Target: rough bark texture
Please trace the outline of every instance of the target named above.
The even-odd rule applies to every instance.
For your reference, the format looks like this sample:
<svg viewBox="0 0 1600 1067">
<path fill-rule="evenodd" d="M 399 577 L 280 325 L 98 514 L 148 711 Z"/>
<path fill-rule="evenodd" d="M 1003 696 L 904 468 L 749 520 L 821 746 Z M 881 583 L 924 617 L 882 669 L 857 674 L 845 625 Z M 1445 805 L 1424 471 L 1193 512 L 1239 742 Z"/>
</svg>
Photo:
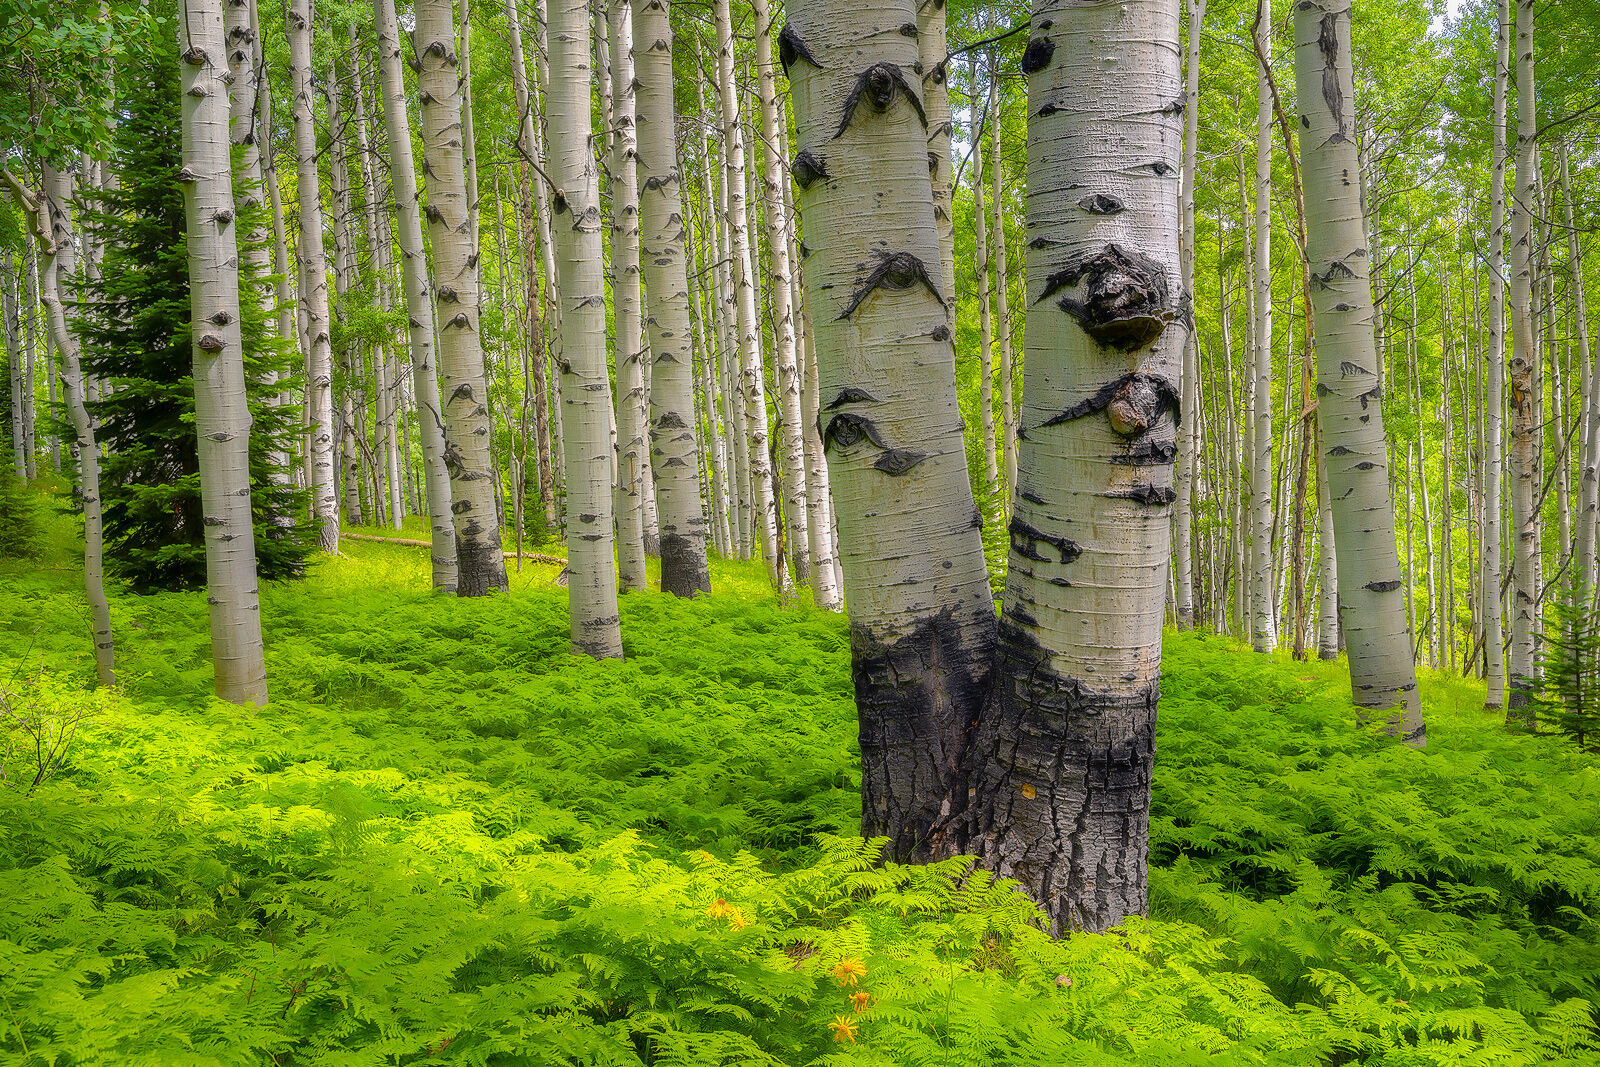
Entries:
<svg viewBox="0 0 1600 1067">
<path fill-rule="evenodd" d="M 1178 181 L 1181 148 L 1178 0 L 1133 0 L 1116 6 L 1046 0 L 1035 5 L 1023 69 L 1029 74 L 1028 259 L 1029 324 L 1009 566 L 992 687 L 975 736 L 969 839 L 961 845 L 990 869 L 1018 879 L 1046 910 L 1052 932 L 1105 929 L 1147 908 L 1148 813 L 1168 562 L 1181 363 L 1185 326 L 1180 288 Z"/>
<path fill-rule="evenodd" d="M 915 23 L 915 0 L 893 0 L 843 7 L 818 0 L 794 0 L 781 42 L 797 126 L 797 158 L 810 160 L 816 178 L 802 184 L 797 200 L 805 225 L 804 272 L 819 372 L 820 411 L 848 600 L 863 771 L 863 831 L 890 837 L 890 854 L 903 860 L 936 854 L 943 846 L 928 838 L 965 786 L 960 776 L 963 741 L 986 685 L 995 624 L 976 509 L 971 495 L 955 387 L 951 316 L 939 268 L 941 248 L 927 161 L 927 127 L 916 69 L 919 45 L 899 29 Z"/>
<path fill-rule="evenodd" d="M 1485 657 L 1486 707 L 1498 710 L 1505 702 L 1505 665 L 1502 623 L 1502 472 L 1504 388 L 1504 321 L 1505 175 L 1507 151 L 1507 103 L 1511 27 L 1509 0 L 1499 0 L 1497 19 L 1497 54 L 1493 104 L 1494 135 L 1490 187 L 1489 277 L 1487 343 L 1482 372 L 1484 377 L 1483 524 L 1479 595 L 1483 617 L 1483 645 Z"/>
<path fill-rule="evenodd" d="M 184 195 L 191 313 L 191 347 L 214 684 L 217 697 L 233 703 L 265 706 L 268 700 L 251 509 L 249 437 L 251 420 L 247 399 L 240 315 L 238 243 L 230 157 L 228 72 L 222 0 L 181 0 L 178 6 L 179 67 L 183 90 L 181 187 Z"/>
<path fill-rule="evenodd" d="M 1535 715 L 1528 705 L 1536 687 L 1534 648 L 1538 626 L 1540 531 L 1537 496 L 1540 443 L 1540 414 L 1534 379 L 1539 360 L 1533 303 L 1534 213 L 1539 192 L 1535 158 L 1536 104 L 1533 81 L 1533 0 L 1516 0 L 1515 44 L 1517 103 L 1517 134 L 1514 187 L 1510 213 L 1510 289 L 1508 302 L 1511 324 L 1512 354 L 1508 370 L 1511 445 L 1510 449 L 1513 538 L 1512 629 L 1509 654 L 1507 724 L 1533 729 Z"/>
<path fill-rule="evenodd" d="M 408 338 L 423 471 L 424 492 L 431 534 L 432 585 L 438 591 L 454 592 L 457 584 L 456 545 L 451 506 L 451 480 L 445 457 L 446 445 L 434 351 L 434 326 L 410 128 L 401 63 L 400 39 L 393 0 L 374 0 L 381 91 L 390 162 L 390 175 L 396 206 L 397 232 L 408 319 Z"/>
<path fill-rule="evenodd" d="M 707 528 L 698 485 L 700 453 L 695 426 L 692 332 L 685 253 L 685 225 L 674 123 L 673 56 L 668 0 L 647 0 L 634 12 L 639 167 L 642 184 L 640 196 L 641 244 L 651 364 L 650 399 L 650 440 L 659 511 L 662 591 L 688 598 L 710 590 L 706 543 Z"/>
<path fill-rule="evenodd" d="M 449 473 L 456 544 L 457 596 L 478 596 L 507 587 L 491 452 L 492 427 L 479 324 L 479 255 L 473 209 L 468 192 L 462 100 L 451 0 L 418 0 L 414 38 L 421 110 L 430 242 L 434 256 L 433 304 L 438 336 L 440 386 L 444 420 L 444 457 Z"/>
<path fill-rule="evenodd" d="M 1354 699 L 1359 706 L 1393 714 L 1392 729 L 1419 748 L 1425 743 L 1425 729 L 1418 703 L 1412 648 L 1394 531 L 1394 509 L 1390 493 L 1369 270 L 1358 177 L 1349 0 L 1298 0 L 1295 10 L 1296 84 L 1314 89 L 1300 94 L 1304 179 L 1318 359 L 1318 411 L 1338 553 L 1340 620 L 1349 653 Z"/>
<path fill-rule="evenodd" d="M 948 87 L 948 48 L 946 14 L 946 0 L 917 0 L 917 26 L 922 97 L 928 125 L 928 164 L 933 191 L 935 216 L 939 231 L 941 248 L 941 270 L 939 276 L 941 291 L 947 294 L 955 293 L 955 238 L 954 234 L 951 144 L 953 127 Z"/>
<path fill-rule="evenodd" d="M 622 656 L 613 547 L 609 414 L 610 389 L 605 347 L 605 305 L 597 178 L 591 153 L 589 13 L 585 0 L 553 0 L 549 28 L 551 81 L 547 99 L 552 177 L 559 188 L 552 200 L 552 221 L 562 303 L 560 324 L 562 392 L 566 460 L 571 638 L 574 652 L 602 658 Z"/>
<path fill-rule="evenodd" d="M 326 261 L 323 238 L 323 216 L 320 197 L 312 77 L 313 18 L 312 0 L 292 0 L 286 14 L 286 31 L 289 45 L 298 200 L 298 255 L 301 275 L 300 300 L 307 351 L 306 406 L 311 427 L 307 461 L 312 514 L 322 552 L 337 553 L 340 521 L 336 479 L 332 379 L 333 373 Z"/>
</svg>

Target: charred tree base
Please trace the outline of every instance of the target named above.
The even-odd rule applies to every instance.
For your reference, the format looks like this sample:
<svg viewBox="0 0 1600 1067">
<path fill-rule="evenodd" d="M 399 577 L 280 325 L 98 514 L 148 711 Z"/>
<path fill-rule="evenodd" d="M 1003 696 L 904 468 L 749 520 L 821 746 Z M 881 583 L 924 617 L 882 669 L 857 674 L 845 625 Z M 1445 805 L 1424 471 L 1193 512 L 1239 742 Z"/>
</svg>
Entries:
<svg viewBox="0 0 1600 1067">
<path fill-rule="evenodd" d="M 460 597 L 474 597 L 487 595 L 493 592 L 505 592 L 508 587 L 504 561 L 504 554 L 497 543 L 487 545 L 480 542 L 467 542 L 457 537 L 456 548 L 458 570 L 455 594 Z"/>
<path fill-rule="evenodd" d="M 692 598 L 702 593 L 710 593 L 710 584 L 705 537 L 690 537 L 673 533 L 663 533 L 660 538 L 659 553 L 661 560 L 661 592 L 685 598 Z"/>
<path fill-rule="evenodd" d="M 1129 916 L 1146 914 L 1149 798 L 1154 761 L 1158 681 L 1112 694 L 1055 672 L 1042 649 L 1015 627 L 1002 623 L 994 681 L 974 745 L 974 764 L 957 851 L 974 854 L 985 869 L 1016 880 L 1047 913 L 1049 931 L 1057 937 L 1078 930 L 1102 932 Z"/>
</svg>

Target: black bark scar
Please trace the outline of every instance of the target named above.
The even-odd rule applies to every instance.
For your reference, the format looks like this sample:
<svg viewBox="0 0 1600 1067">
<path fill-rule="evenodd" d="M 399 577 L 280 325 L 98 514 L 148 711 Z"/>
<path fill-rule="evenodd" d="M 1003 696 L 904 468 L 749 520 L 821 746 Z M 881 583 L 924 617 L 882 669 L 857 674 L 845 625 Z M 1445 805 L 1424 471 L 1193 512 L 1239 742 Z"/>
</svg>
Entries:
<svg viewBox="0 0 1600 1067">
<path fill-rule="evenodd" d="M 806 149 L 802 149 L 795 157 L 790 168 L 796 183 L 802 190 L 807 189 L 817 180 L 830 178 L 825 162 Z"/>
<path fill-rule="evenodd" d="M 945 301 L 934 285 L 925 266 L 919 258 L 908 252 L 883 253 L 873 252 L 880 260 L 854 292 L 845 310 L 838 316 L 838 320 L 848 320 L 874 290 L 880 288 L 893 291 L 906 291 L 920 283 L 945 307 Z"/>
<path fill-rule="evenodd" d="M 1013 517 L 1008 528 L 1012 550 L 1024 558 L 1040 562 L 1057 562 L 1065 564 L 1075 561 L 1081 554 L 1081 546 L 1066 537 L 1059 537 L 1047 534 L 1018 517 Z M 1053 560 L 1042 554 L 1037 546 L 1041 544 L 1049 545 L 1056 551 L 1058 558 Z"/>
<path fill-rule="evenodd" d="M 808 47 L 791 25 L 786 23 L 779 35 L 779 57 L 786 76 L 795 62 L 801 58 L 820 71 L 821 67 Z"/>
<path fill-rule="evenodd" d="M 1172 504 L 1176 498 L 1176 492 L 1170 487 L 1159 487 L 1147 484 L 1142 484 L 1128 488 L 1111 491 L 1101 494 L 1109 498 L 1131 500 L 1148 505 L 1155 506 Z"/>
<path fill-rule="evenodd" d="M 1332 12 L 1324 14 L 1320 21 L 1318 45 L 1324 59 L 1324 67 L 1322 75 L 1322 92 L 1336 128 L 1327 143 L 1337 143 L 1345 140 L 1342 94 L 1339 85 L 1337 66 L 1339 53 L 1336 16 Z"/>
<path fill-rule="evenodd" d="M 886 112 L 891 105 L 898 91 L 904 94 L 917 114 L 925 132 L 928 126 L 926 114 L 920 97 L 910 86 L 898 64 L 883 62 L 868 68 L 860 73 L 845 102 L 840 123 L 833 139 L 837 139 L 847 131 L 860 103 L 863 99 L 879 114 Z"/>
<path fill-rule="evenodd" d="M 870 419 L 855 413 L 841 412 L 833 416 L 823 431 L 823 446 L 825 450 L 832 445 L 836 444 L 843 448 L 849 448 L 866 439 L 881 449 L 887 449 L 888 445 L 875 425 Z"/>
<path fill-rule="evenodd" d="M 1075 404 L 1042 423 L 1041 428 L 1059 425 L 1104 410 L 1117 401 L 1136 396 L 1145 410 L 1147 424 L 1153 425 L 1162 413 L 1169 411 L 1173 414 L 1175 426 L 1179 424 L 1181 416 L 1179 395 L 1173 383 L 1166 378 L 1144 372 L 1133 372 L 1107 383 L 1091 397 Z M 1153 409 L 1149 407 L 1148 398 L 1154 398 Z"/>
<path fill-rule="evenodd" d="M 877 398 L 859 387 L 847 386 L 841 390 L 833 400 L 827 404 L 824 410 L 834 410 L 848 403 L 869 402 L 876 402 Z"/>
<path fill-rule="evenodd" d="M 1082 284 L 1082 300 L 1067 296 L 1058 301 L 1058 306 L 1079 321 L 1086 332 L 1102 346 L 1128 352 L 1151 345 L 1178 314 L 1173 307 L 1165 270 L 1159 262 L 1136 251 L 1131 252 L 1112 242 L 1098 253 L 1083 256 L 1047 277 L 1045 289 L 1035 301 L 1035 305 L 1067 287 Z"/>
<path fill-rule="evenodd" d="M 903 476 L 927 458 L 926 454 L 912 450 L 886 449 L 873 464 L 874 468 L 893 477 Z"/>
<path fill-rule="evenodd" d="M 1030 41 L 1026 48 L 1020 63 L 1020 68 L 1023 73 L 1029 75 L 1045 68 L 1054 54 L 1055 43 L 1049 37 L 1040 37 Z"/>
</svg>

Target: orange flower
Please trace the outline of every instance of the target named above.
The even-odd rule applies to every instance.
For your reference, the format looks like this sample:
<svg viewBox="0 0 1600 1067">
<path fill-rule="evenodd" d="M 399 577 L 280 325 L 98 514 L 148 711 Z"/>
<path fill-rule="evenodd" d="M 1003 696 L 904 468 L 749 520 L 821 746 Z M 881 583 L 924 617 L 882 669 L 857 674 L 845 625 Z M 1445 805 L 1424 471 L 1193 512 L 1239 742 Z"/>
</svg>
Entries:
<svg viewBox="0 0 1600 1067">
<path fill-rule="evenodd" d="M 835 978 L 842 987 L 855 987 L 858 983 L 858 979 L 866 975 L 866 967 L 861 961 L 847 958 L 840 960 L 828 973 Z"/>
<path fill-rule="evenodd" d="M 855 993 L 849 998 L 852 1006 L 852 1012 L 858 1014 L 864 1011 L 869 1005 L 871 1001 L 871 995 L 867 992 L 863 990 Z"/>
<path fill-rule="evenodd" d="M 722 919 L 737 911 L 722 898 L 717 898 L 706 910 L 706 915 L 714 919 Z"/>
<path fill-rule="evenodd" d="M 856 1023 L 852 1017 L 844 1015 L 838 1015 L 829 1025 L 835 1041 L 841 1043 L 855 1043 L 857 1035 Z"/>
</svg>

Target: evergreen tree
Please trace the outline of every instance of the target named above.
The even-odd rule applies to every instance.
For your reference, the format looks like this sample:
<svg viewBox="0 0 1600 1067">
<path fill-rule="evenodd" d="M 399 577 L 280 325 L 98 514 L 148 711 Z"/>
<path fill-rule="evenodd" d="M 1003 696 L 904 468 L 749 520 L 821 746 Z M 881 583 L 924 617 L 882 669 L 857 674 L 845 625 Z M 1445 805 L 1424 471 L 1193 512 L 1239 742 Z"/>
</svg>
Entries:
<svg viewBox="0 0 1600 1067">
<path fill-rule="evenodd" d="M 35 502 L 25 481 L 16 475 L 10 450 L 0 448 L 0 559 L 32 557 L 35 553 L 38 531 Z"/>
<path fill-rule="evenodd" d="M 183 197 L 177 174 L 183 163 L 175 132 L 180 120 L 177 59 L 167 33 L 158 31 L 141 57 L 122 71 L 124 110 L 112 139 L 112 167 L 119 179 L 114 188 L 95 191 L 87 220 L 105 240 L 105 262 L 98 281 L 85 293 L 84 360 L 86 371 L 108 385 L 90 407 L 109 452 L 104 479 L 105 529 L 110 567 L 140 590 L 197 588 L 205 582 L 205 557 L 190 351 L 189 292 Z M 272 405 L 272 371 L 288 372 L 292 365 L 286 345 L 271 338 L 258 284 L 241 285 L 241 311 L 251 410 L 251 486 L 259 576 L 264 579 L 299 577 L 310 548 L 300 519 L 304 495 L 270 467 L 270 454 L 285 451 L 297 425 L 293 410 Z M 239 232 L 251 232 L 250 219 L 242 218 Z"/>
<path fill-rule="evenodd" d="M 1565 593 L 1554 598 L 1547 608 L 1549 620 L 1541 654 L 1543 689 L 1535 704 L 1540 717 L 1571 737 L 1580 748 L 1593 751 L 1600 750 L 1600 626 L 1589 607 L 1592 602 L 1592 588 L 1582 584 L 1575 589 L 1569 586 Z"/>
</svg>

